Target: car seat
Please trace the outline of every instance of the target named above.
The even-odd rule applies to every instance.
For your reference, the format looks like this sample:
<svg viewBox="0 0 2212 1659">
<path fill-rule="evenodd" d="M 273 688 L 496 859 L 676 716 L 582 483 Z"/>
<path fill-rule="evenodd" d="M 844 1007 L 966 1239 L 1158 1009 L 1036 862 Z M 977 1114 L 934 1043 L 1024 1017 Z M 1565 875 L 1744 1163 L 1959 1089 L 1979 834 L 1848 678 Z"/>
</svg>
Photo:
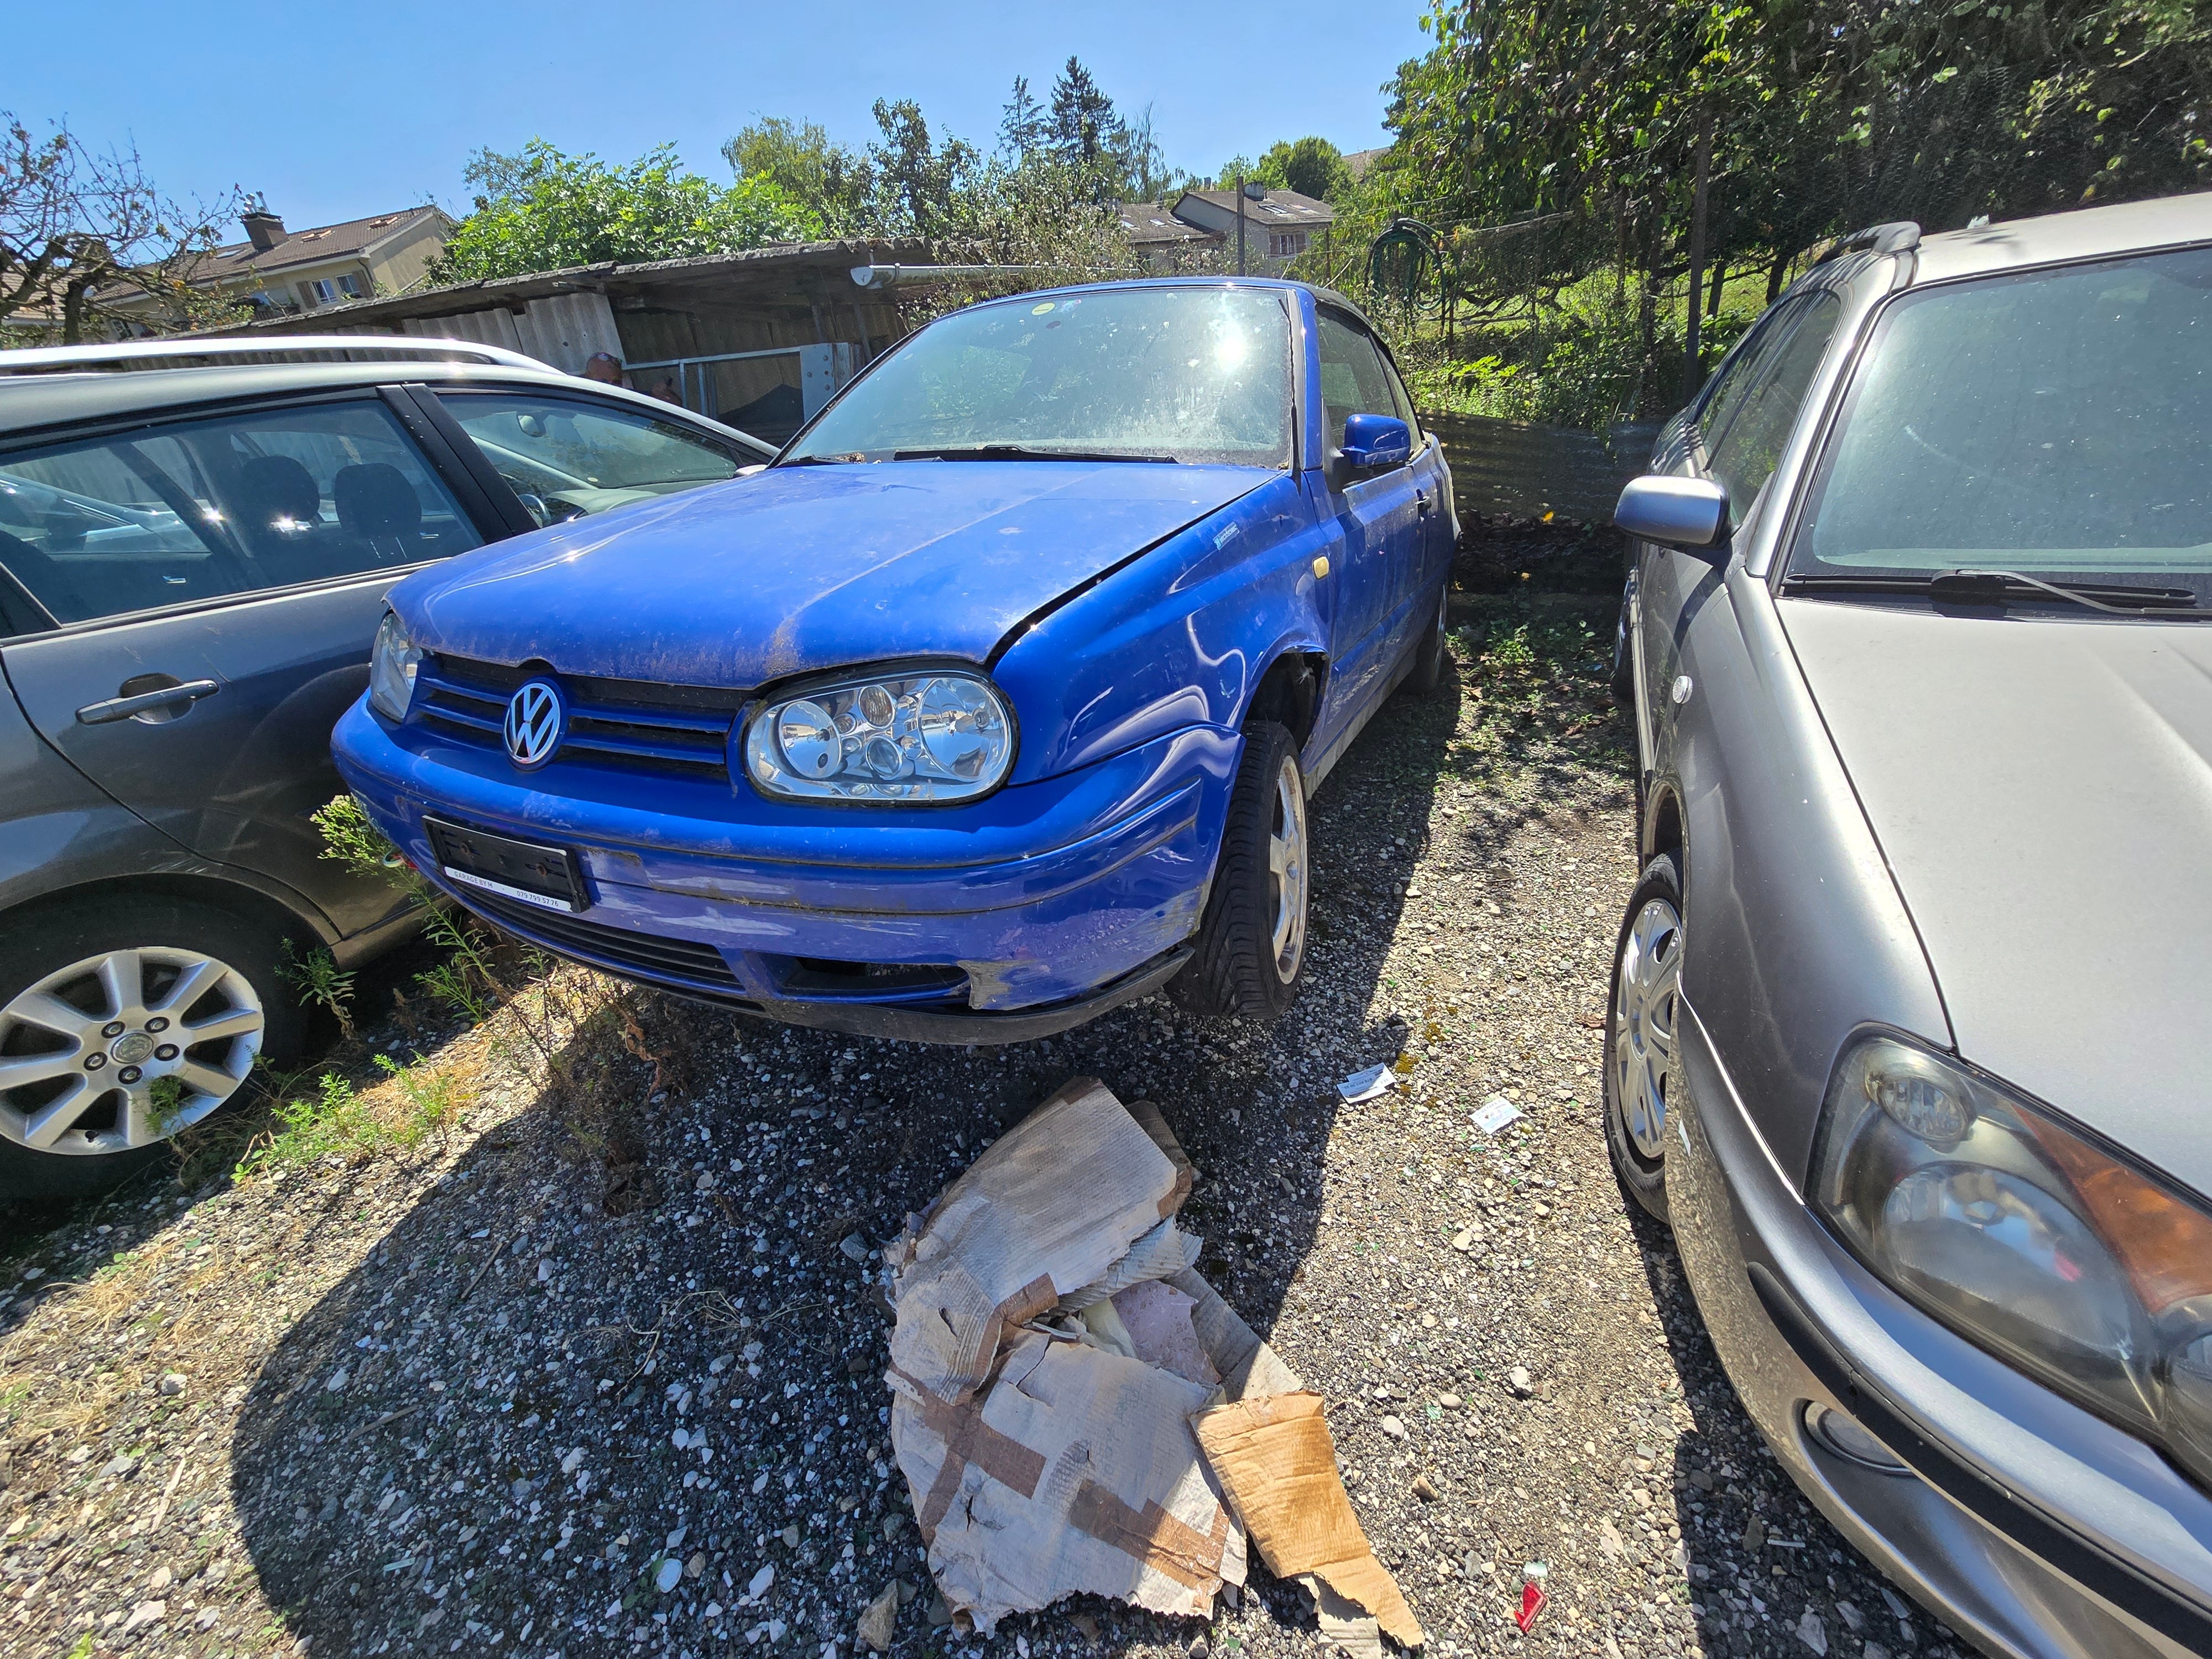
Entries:
<svg viewBox="0 0 2212 1659">
<path fill-rule="evenodd" d="M 422 503 L 414 488 L 399 468 L 385 462 L 351 464 L 337 472 L 331 493 L 341 526 L 367 543 L 375 561 L 407 563 L 420 556 L 416 542 L 422 526 Z"/>
</svg>

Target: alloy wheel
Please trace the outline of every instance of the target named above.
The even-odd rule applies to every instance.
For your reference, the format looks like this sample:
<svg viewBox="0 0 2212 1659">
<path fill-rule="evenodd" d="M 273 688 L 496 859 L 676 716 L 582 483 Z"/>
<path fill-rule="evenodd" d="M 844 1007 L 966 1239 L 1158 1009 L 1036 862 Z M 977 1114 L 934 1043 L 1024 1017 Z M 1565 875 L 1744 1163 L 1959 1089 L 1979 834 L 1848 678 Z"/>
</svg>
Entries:
<svg viewBox="0 0 2212 1659">
<path fill-rule="evenodd" d="M 1653 897 L 1642 907 L 1622 941 L 1614 1003 L 1613 1081 L 1624 1127 L 1638 1154 L 1654 1164 L 1663 1158 L 1667 1111 L 1668 1068 L 1675 1049 L 1678 988 L 1682 936 L 1680 918 L 1674 906 L 1665 898 Z"/>
<path fill-rule="evenodd" d="M 1272 940 L 1277 975 L 1285 984 L 1297 975 L 1301 960 L 1307 923 L 1308 858 L 1304 787 L 1294 757 L 1286 754 L 1277 774 L 1268 849 L 1272 912 Z"/>
<path fill-rule="evenodd" d="M 245 975 L 217 958 L 182 948 L 147 946 L 90 956 L 41 979 L 0 1007 L 0 1136 L 31 1150 L 58 1154 L 109 1154 L 150 1146 L 206 1117 L 237 1091 L 260 1048 L 267 1023 L 259 997 Z"/>
</svg>

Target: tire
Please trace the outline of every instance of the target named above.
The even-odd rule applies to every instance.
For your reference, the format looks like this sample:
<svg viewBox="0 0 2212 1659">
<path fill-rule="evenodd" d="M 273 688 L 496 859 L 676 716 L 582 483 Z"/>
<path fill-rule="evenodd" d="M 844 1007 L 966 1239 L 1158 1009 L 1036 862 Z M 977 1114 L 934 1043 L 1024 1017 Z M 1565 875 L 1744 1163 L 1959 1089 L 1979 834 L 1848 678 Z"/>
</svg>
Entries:
<svg viewBox="0 0 2212 1659">
<path fill-rule="evenodd" d="M 1614 954 L 1603 1051 L 1603 1109 L 1607 1145 L 1617 1176 L 1632 1198 L 1655 1218 L 1665 1224 L 1670 1218 L 1664 1176 L 1668 1104 L 1679 1024 L 1679 980 L 1683 942 L 1682 888 L 1678 854 L 1664 853 L 1648 863 L 1626 910 Z"/>
<path fill-rule="evenodd" d="M 171 1136 L 233 1105 L 257 1056 L 281 1067 L 295 1062 L 301 1047 L 306 1021 L 276 971 L 283 939 L 253 921 L 191 900 L 112 896 L 44 915 L 0 944 L 0 1201 L 59 1202 L 100 1194 L 167 1157 Z M 213 1028 L 209 1036 L 179 1044 L 163 1040 L 191 1027 Z"/>
<path fill-rule="evenodd" d="M 1443 684 L 1450 659 L 1447 642 L 1447 591 L 1439 591 L 1433 623 L 1416 647 L 1414 663 L 1405 681 L 1406 687 L 1419 696 L 1433 695 Z"/>
<path fill-rule="evenodd" d="M 1195 1013 L 1273 1018 L 1284 1012 L 1295 997 L 1303 974 L 1312 869 L 1304 808 L 1304 784 L 1296 743 L 1286 728 L 1271 720 L 1248 726 L 1212 890 L 1193 943 L 1195 954 L 1168 988 L 1179 1005 Z"/>
</svg>

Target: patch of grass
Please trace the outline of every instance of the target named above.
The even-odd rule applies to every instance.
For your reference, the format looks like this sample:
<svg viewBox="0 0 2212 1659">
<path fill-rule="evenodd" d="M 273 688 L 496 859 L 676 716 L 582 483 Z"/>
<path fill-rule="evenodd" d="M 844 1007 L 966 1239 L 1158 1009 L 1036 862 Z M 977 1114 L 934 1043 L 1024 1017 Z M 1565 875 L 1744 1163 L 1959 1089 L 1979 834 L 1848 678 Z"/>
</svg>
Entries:
<svg viewBox="0 0 2212 1659">
<path fill-rule="evenodd" d="M 233 1176 L 240 1181 L 305 1167 L 330 1156 L 357 1160 L 381 1153 L 409 1153 L 458 1127 L 467 1102 L 459 1079 L 449 1071 L 420 1065 L 404 1065 L 381 1054 L 375 1060 L 385 1079 L 364 1091 L 337 1073 L 326 1071 L 317 1080 L 314 1093 L 283 1100 L 272 1109 L 272 1123 L 237 1162 Z"/>
<path fill-rule="evenodd" d="M 303 958 L 296 955 L 291 940 L 284 942 L 283 959 L 277 966 L 278 975 L 290 987 L 303 1006 L 323 1007 L 335 1018 L 344 1037 L 349 1039 L 356 1034 L 350 1006 L 354 993 L 354 973 L 339 969 L 330 949 L 318 947 Z"/>
</svg>

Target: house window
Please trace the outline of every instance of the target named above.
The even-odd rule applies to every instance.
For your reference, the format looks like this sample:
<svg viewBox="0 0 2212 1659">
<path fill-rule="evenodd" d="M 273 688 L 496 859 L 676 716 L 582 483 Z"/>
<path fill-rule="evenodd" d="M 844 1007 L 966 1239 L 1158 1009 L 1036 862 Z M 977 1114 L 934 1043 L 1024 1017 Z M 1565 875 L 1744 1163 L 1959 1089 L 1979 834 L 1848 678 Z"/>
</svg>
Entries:
<svg viewBox="0 0 2212 1659">
<path fill-rule="evenodd" d="M 1270 239 L 1270 256 L 1273 258 L 1290 258 L 1304 253 L 1309 246 L 1309 236 L 1305 232 L 1271 233 Z"/>
<path fill-rule="evenodd" d="M 343 300 L 357 299 L 362 296 L 362 283 L 356 275 L 346 274 L 333 279 L 315 279 L 303 285 L 303 295 L 310 306 L 336 303 Z"/>
</svg>

